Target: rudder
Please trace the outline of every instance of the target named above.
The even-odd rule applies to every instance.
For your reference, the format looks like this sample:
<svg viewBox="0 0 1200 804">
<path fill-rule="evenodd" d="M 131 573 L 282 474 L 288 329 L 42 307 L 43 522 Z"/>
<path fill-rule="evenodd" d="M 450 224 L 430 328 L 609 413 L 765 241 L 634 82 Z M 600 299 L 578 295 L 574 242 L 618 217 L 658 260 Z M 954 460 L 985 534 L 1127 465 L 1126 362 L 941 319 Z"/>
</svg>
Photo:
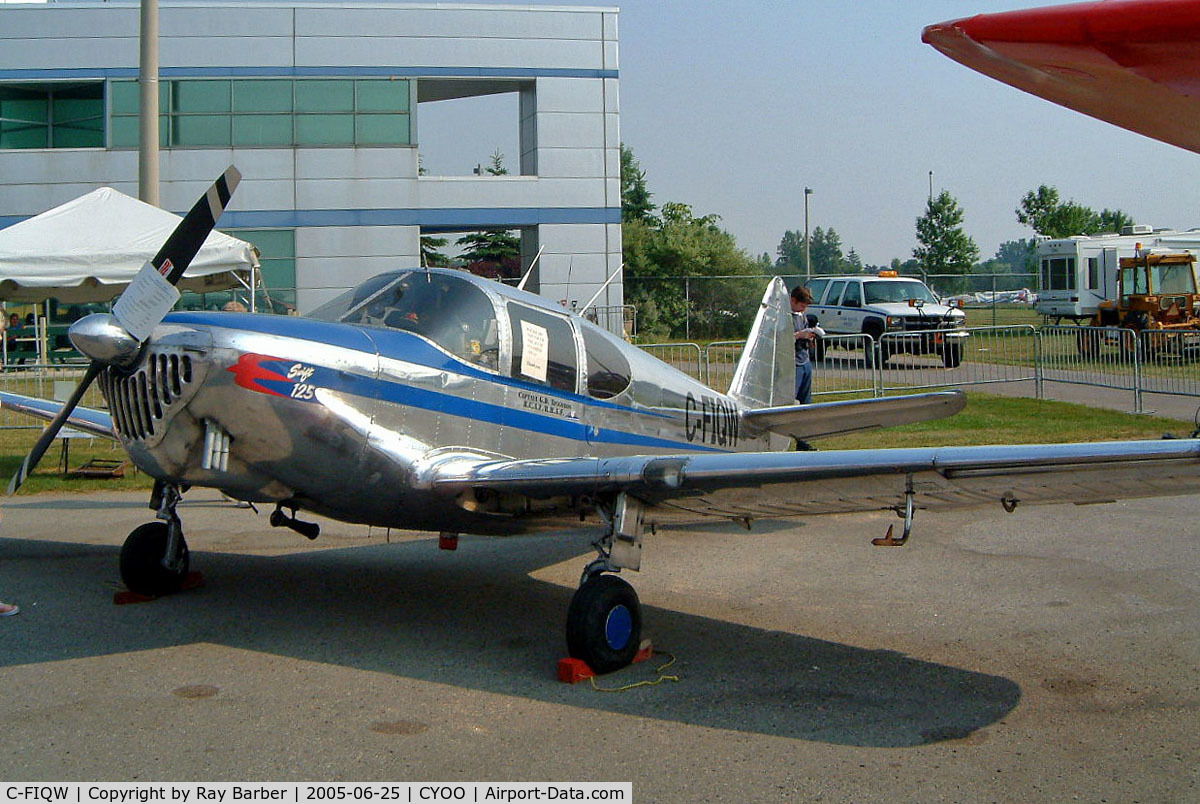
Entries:
<svg viewBox="0 0 1200 804">
<path fill-rule="evenodd" d="M 771 281 L 763 296 L 759 310 L 736 368 L 728 391 L 729 395 L 748 408 L 761 408 L 795 404 L 795 336 L 788 289 L 781 278 L 776 277 Z"/>
</svg>

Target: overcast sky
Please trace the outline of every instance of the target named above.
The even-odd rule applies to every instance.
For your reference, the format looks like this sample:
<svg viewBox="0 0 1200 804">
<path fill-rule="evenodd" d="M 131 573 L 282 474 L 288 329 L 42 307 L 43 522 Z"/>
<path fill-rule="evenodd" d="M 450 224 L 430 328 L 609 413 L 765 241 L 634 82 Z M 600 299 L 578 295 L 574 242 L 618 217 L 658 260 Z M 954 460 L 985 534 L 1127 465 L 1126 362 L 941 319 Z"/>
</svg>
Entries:
<svg viewBox="0 0 1200 804">
<path fill-rule="evenodd" d="M 915 222 L 927 200 L 932 169 L 935 191 L 948 190 L 963 205 L 966 229 L 987 259 L 1003 241 L 1033 234 L 1014 219 L 1020 196 L 1043 182 L 1057 187 L 1063 197 L 1097 208 L 1122 208 L 1140 223 L 1181 228 L 1200 226 L 1200 156 L 1117 128 L 1018 91 L 957 64 L 919 40 L 925 25 L 971 15 L 1048 4 L 1030 0 L 872 0 L 714 1 L 628 0 L 615 4 L 619 9 L 621 136 L 642 164 L 655 200 L 689 203 L 698 214 L 719 213 L 723 224 L 750 254 L 774 253 L 785 229 L 804 230 L 802 187 L 810 186 L 810 226 L 831 227 L 870 264 L 911 257 Z"/>
</svg>

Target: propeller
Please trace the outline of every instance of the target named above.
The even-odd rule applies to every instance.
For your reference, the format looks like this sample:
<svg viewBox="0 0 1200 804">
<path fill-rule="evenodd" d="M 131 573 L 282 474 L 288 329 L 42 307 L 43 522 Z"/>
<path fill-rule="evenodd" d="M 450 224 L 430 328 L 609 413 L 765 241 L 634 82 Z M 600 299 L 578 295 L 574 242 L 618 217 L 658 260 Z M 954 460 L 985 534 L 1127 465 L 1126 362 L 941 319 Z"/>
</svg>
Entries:
<svg viewBox="0 0 1200 804">
<path fill-rule="evenodd" d="M 163 320 L 180 296 L 176 285 L 216 224 L 241 178 L 240 172 L 231 165 L 195 204 L 167 239 L 156 255 L 144 266 L 118 300 L 112 314 L 92 314 L 73 324 L 69 333 L 74 345 L 92 359 L 84 376 L 62 408 L 46 427 L 10 481 L 6 492 L 11 496 L 23 484 L 48 449 L 92 382 L 109 365 L 127 366 L 132 363 L 155 326 Z"/>
</svg>

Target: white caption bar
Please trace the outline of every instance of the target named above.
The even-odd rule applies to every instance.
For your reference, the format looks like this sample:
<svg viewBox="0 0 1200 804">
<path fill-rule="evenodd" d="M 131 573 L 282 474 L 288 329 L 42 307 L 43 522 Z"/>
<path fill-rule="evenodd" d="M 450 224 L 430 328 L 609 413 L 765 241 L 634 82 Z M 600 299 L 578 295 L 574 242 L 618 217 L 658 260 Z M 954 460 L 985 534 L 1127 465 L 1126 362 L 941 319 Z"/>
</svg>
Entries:
<svg viewBox="0 0 1200 804">
<path fill-rule="evenodd" d="M 536 802 L 556 801 L 632 802 L 632 783 L 552 782 L 388 783 L 180 783 L 162 782 L 158 783 L 0 783 L 0 802 L 19 802 L 23 804 L 57 804 L 64 802 L 79 804 L 150 804 L 154 802 L 173 802 L 177 804 L 231 804 L 235 802 L 284 802 L 288 804 L 328 804 L 332 802 Z"/>
</svg>

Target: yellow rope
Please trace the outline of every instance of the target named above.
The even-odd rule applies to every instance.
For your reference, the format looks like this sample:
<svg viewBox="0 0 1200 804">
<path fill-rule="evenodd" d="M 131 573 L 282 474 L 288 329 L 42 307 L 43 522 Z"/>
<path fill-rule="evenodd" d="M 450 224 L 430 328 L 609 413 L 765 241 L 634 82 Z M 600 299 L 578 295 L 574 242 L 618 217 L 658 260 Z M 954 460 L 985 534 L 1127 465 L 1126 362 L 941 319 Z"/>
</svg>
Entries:
<svg viewBox="0 0 1200 804">
<path fill-rule="evenodd" d="M 664 651 L 658 652 L 670 657 L 669 661 L 655 668 L 658 678 L 651 680 L 644 680 L 613 688 L 601 687 L 597 685 L 595 677 L 590 677 L 589 680 L 593 689 L 600 692 L 622 692 L 645 686 L 654 686 L 666 681 L 679 682 L 680 678 L 676 675 L 667 675 L 662 672 L 673 665 L 677 660 L 674 654 Z"/>
</svg>

